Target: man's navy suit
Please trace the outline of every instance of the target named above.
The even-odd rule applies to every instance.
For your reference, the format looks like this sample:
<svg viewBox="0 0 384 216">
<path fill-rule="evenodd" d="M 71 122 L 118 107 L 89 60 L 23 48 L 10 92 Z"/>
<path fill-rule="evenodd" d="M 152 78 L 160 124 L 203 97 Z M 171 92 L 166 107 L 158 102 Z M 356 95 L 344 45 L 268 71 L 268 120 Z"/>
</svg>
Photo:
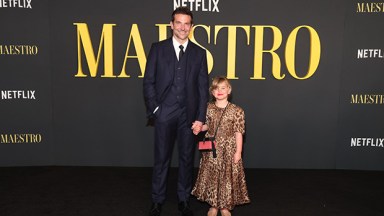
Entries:
<svg viewBox="0 0 384 216">
<path fill-rule="evenodd" d="M 153 44 L 148 56 L 143 84 L 144 97 L 147 110 L 147 117 L 155 119 L 155 155 L 152 182 L 152 201 L 155 203 L 163 203 L 165 199 L 167 176 L 175 140 L 177 140 L 178 145 L 179 161 L 177 191 L 179 201 L 188 201 L 192 187 L 193 161 L 195 146 L 194 136 L 191 129 L 192 123 L 197 120 L 205 123 L 207 102 L 209 98 L 208 85 L 209 85 L 207 68 L 206 51 L 190 41 L 189 41 L 184 54 L 182 58 L 178 60 L 176 54 L 171 37 L 170 38 Z"/>
</svg>

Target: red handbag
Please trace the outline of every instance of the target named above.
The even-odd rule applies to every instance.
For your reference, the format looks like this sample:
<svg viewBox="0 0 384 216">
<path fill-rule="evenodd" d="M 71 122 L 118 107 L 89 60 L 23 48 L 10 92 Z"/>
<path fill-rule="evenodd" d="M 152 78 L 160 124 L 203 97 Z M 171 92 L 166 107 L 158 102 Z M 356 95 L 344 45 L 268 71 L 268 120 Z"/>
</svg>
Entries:
<svg viewBox="0 0 384 216">
<path fill-rule="evenodd" d="M 216 148 L 216 143 L 214 139 L 215 138 L 208 138 L 206 137 L 202 140 L 204 141 L 199 141 L 198 145 L 198 149 L 201 150 L 213 150 L 211 149 Z"/>
</svg>

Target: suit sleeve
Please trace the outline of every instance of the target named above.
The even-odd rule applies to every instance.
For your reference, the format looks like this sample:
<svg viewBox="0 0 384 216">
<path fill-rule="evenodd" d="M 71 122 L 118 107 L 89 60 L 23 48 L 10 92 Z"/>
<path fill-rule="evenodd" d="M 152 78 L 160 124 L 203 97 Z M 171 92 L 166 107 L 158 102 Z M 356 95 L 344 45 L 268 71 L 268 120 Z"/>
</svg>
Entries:
<svg viewBox="0 0 384 216">
<path fill-rule="evenodd" d="M 196 120 L 200 121 L 204 123 L 206 119 L 207 105 L 208 100 L 209 102 L 209 81 L 208 74 L 207 61 L 206 50 L 203 50 L 202 60 L 201 61 L 199 74 L 198 78 L 198 82 L 199 100 L 198 111 Z"/>
<path fill-rule="evenodd" d="M 151 47 L 147 60 L 144 78 L 143 81 L 143 91 L 145 103 L 147 111 L 147 117 L 150 117 L 153 113 L 153 112 L 158 105 L 156 87 L 155 89 L 156 81 L 156 74 L 157 68 L 156 70 L 157 60 L 157 49 L 155 43 L 151 45 Z"/>
</svg>

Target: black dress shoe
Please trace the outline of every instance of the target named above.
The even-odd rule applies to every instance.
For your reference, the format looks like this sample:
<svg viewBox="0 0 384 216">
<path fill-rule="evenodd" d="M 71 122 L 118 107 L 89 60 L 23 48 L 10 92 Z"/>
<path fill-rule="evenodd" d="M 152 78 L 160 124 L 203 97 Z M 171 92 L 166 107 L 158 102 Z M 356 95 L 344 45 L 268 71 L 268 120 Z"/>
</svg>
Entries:
<svg viewBox="0 0 384 216">
<path fill-rule="evenodd" d="M 149 216 L 160 216 L 161 210 L 161 204 L 159 203 L 153 203 L 150 210 Z"/>
<path fill-rule="evenodd" d="M 179 211 L 181 211 L 182 215 L 183 216 L 193 216 L 193 212 L 190 207 L 189 204 L 189 202 L 185 201 L 181 201 L 183 202 L 179 202 L 178 207 Z"/>
</svg>

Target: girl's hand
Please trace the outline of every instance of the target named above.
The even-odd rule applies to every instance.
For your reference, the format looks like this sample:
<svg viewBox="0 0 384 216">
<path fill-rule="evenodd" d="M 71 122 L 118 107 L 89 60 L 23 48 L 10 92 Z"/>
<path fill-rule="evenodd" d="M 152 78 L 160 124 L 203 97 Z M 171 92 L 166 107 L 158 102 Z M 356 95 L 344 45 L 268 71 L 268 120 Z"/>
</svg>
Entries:
<svg viewBox="0 0 384 216">
<path fill-rule="evenodd" d="M 236 152 L 234 155 L 234 159 L 233 159 L 235 164 L 237 164 L 241 159 L 241 153 Z"/>
</svg>

